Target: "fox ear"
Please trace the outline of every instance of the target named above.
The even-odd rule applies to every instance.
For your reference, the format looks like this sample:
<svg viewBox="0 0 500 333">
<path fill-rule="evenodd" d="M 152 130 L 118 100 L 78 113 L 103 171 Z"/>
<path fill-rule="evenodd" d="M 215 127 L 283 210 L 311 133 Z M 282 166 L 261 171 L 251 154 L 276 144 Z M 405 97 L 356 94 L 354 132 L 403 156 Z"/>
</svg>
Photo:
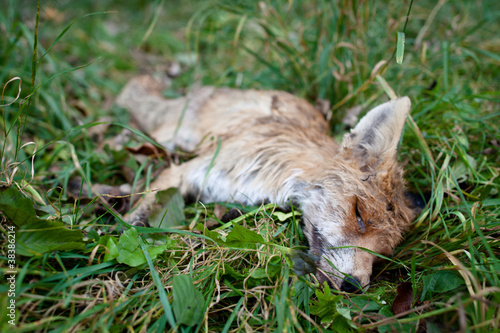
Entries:
<svg viewBox="0 0 500 333">
<path fill-rule="evenodd" d="M 404 97 L 390 101 L 378 106 L 371 110 L 364 116 L 350 133 L 345 134 L 342 143 L 342 148 L 345 153 L 349 153 L 355 159 L 360 161 L 361 166 L 368 166 L 375 167 L 383 161 L 395 158 L 398 144 L 400 139 L 407 115 L 409 114 L 411 103 L 409 97 Z"/>
</svg>

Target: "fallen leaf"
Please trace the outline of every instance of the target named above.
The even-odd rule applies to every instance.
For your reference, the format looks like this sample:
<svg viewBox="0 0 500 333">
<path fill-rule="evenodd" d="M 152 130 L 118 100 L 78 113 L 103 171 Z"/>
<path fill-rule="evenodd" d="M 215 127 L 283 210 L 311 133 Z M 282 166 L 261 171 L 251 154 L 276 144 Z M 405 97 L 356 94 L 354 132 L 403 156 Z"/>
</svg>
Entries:
<svg viewBox="0 0 500 333">
<path fill-rule="evenodd" d="M 412 306 L 413 300 L 413 291 L 411 282 L 402 282 L 397 288 L 397 295 L 393 303 L 392 308 L 393 314 L 396 315 L 410 310 Z"/>
<path fill-rule="evenodd" d="M 159 159 L 163 159 L 167 158 L 168 161 L 169 157 L 169 153 L 165 150 L 154 145 L 148 142 L 146 142 L 136 147 L 126 147 L 124 148 L 134 154 L 138 154 L 142 155 L 153 156 Z"/>
<path fill-rule="evenodd" d="M 204 226 L 208 229 L 212 229 L 220 225 L 220 223 L 214 219 L 210 218 L 204 222 Z"/>
<path fill-rule="evenodd" d="M 224 206 L 216 203 L 214 206 L 214 214 L 219 220 L 226 214 L 227 208 Z"/>
</svg>

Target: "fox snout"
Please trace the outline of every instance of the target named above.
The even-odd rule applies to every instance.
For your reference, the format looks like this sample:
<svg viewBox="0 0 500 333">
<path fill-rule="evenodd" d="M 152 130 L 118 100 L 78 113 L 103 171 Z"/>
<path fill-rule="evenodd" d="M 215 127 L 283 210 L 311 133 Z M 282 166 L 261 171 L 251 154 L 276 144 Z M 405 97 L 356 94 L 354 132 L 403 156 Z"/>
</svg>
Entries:
<svg viewBox="0 0 500 333">
<path fill-rule="evenodd" d="M 362 288 L 360 280 L 355 277 L 350 276 L 346 276 L 343 281 L 340 287 L 340 290 L 343 291 L 350 293 L 355 293 L 362 290 Z"/>
<path fill-rule="evenodd" d="M 330 250 L 330 253 L 325 255 L 315 263 L 317 268 L 315 276 L 320 284 L 326 283 L 332 288 L 350 293 L 360 293 L 367 289 L 369 285 L 371 276 L 373 263 L 376 259 L 374 255 L 367 253 L 359 255 L 358 251 L 364 251 L 356 248 L 343 248 L 336 250 Z"/>
<path fill-rule="evenodd" d="M 327 282 L 330 288 L 332 288 L 349 293 L 362 293 L 367 286 L 364 287 L 359 278 L 349 275 L 344 276 L 337 284 L 330 279 L 326 278 L 327 277 L 320 272 L 321 276 L 317 275 L 318 281 L 323 282 Z"/>
<path fill-rule="evenodd" d="M 318 240 L 315 240 L 316 243 L 310 248 L 310 252 L 316 259 L 316 270 L 315 274 L 318 281 L 321 285 L 325 282 L 331 287 L 339 290 L 351 293 L 362 292 L 368 288 L 372 271 L 373 263 L 376 261 L 377 257 L 363 248 L 355 246 L 354 244 L 350 245 L 344 242 L 342 246 L 336 246 L 333 244 L 318 244 Z M 319 252 L 321 255 L 315 254 Z M 323 248 L 316 248 L 320 246 Z"/>
</svg>

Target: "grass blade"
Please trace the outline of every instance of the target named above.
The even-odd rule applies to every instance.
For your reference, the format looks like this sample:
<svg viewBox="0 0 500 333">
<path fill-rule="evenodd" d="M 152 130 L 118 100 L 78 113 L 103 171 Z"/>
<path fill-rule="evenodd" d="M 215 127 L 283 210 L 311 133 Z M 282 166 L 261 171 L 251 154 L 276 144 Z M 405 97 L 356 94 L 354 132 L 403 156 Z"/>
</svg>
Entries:
<svg viewBox="0 0 500 333">
<path fill-rule="evenodd" d="M 172 308 L 169 301 L 162 282 L 150 257 L 144 241 L 139 234 L 138 239 L 140 244 L 147 261 L 153 281 L 157 289 L 159 295 L 160 301 L 163 307 L 165 315 L 169 324 L 174 331 L 177 332 L 177 325 L 173 313 Z M 163 326 L 161 329 L 162 330 L 166 329 Z"/>
<path fill-rule="evenodd" d="M 405 33 L 403 32 L 397 32 L 397 38 L 396 57 L 396 63 L 398 64 L 402 64 L 403 60 L 405 44 Z"/>
</svg>

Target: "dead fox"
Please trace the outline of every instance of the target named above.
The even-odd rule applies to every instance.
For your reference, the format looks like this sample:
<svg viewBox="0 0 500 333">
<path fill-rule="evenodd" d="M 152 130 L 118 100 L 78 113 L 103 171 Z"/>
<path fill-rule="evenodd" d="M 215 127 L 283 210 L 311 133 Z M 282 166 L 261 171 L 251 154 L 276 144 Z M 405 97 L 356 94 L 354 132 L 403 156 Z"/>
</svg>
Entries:
<svg viewBox="0 0 500 333">
<path fill-rule="evenodd" d="M 410 99 L 405 97 L 385 103 L 369 111 L 349 133 L 345 134 L 340 145 L 327 134 L 328 124 L 323 115 L 305 100 L 281 91 L 264 91 L 203 87 L 182 98 L 168 100 L 160 96 L 154 80 L 148 76 L 134 78 L 124 89 L 116 102 L 129 110 L 142 128 L 165 147 L 195 152 L 197 156 L 187 162 L 165 169 L 150 188 L 154 189 L 179 188 L 184 196 L 198 197 L 202 202 L 239 202 L 245 204 L 275 203 L 280 205 L 292 203 L 299 206 L 303 215 L 303 230 L 316 261 L 316 276 L 320 283 L 326 281 L 339 290 L 354 292 L 369 285 L 373 265 L 378 257 L 363 249 L 390 256 L 417 213 L 407 196 L 402 168 L 397 163 L 397 148 L 410 107 Z M 146 220 L 156 194 L 148 193 L 128 217 L 129 221 Z"/>
</svg>

